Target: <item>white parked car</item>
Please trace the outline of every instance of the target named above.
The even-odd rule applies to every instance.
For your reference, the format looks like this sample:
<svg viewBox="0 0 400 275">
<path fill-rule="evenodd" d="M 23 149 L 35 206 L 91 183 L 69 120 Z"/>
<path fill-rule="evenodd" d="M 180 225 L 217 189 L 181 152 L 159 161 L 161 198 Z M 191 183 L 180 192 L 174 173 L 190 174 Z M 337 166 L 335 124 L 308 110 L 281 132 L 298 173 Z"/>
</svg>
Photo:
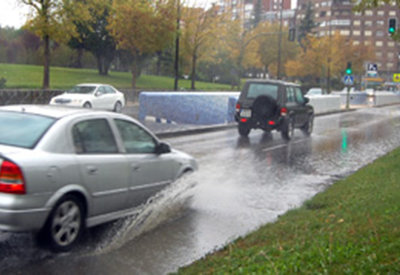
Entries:
<svg viewBox="0 0 400 275">
<path fill-rule="evenodd" d="M 50 105 L 59 105 L 70 106 L 99 109 L 115 111 L 116 112 L 120 112 L 125 105 L 125 101 L 124 94 L 120 92 L 112 86 L 103 84 L 80 84 L 60 95 L 53 97 L 50 101 Z"/>
<path fill-rule="evenodd" d="M 328 92 L 324 89 L 320 88 L 313 88 L 309 89 L 305 95 L 305 96 L 309 97 L 307 96 L 323 95 L 326 95 L 327 93 Z"/>
</svg>

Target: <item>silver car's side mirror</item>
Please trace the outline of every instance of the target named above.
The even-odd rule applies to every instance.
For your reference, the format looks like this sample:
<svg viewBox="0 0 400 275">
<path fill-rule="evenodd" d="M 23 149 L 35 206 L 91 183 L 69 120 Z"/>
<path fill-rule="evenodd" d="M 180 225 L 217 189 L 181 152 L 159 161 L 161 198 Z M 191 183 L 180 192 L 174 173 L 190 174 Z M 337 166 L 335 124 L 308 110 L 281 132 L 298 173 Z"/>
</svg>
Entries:
<svg viewBox="0 0 400 275">
<path fill-rule="evenodd" d="M 156 150 L 156 154 L 162 154 L 169 153 L 171 152 L 171 148 L 170 145 L 164 142 L 160 142 L 157 146 L 155 152 Z"/>
</svg>

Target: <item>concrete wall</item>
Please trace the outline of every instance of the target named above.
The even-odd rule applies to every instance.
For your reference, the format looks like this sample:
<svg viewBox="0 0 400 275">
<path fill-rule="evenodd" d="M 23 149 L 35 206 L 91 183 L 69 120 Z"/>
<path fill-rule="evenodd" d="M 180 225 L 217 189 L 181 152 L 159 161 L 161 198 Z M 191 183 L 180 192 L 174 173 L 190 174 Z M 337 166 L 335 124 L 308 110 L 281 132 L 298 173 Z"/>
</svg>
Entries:
<svg viewBox="0 0 400 275">
<path fill-rule="evenodd" d="M 387 92 L 379 91 L 374 93 L 374 105 L 376 106 L 380 106 L 384 105 L 400 103 L 400 95 L 392 92 Z"/>
<path fill-rule="evenodd" d="M 384 105 L 400 103 L 400 95 L 392 92 L 379 91 L 371 92 L 361 92 L 355 91 L 350 93 L 349 101 L 351 106 L 363 105 L 368 106 L 380 106 Z M 347 97 L 347 92 L 340 92 L 336 95 L 340 95 L 341 99 L 341 103 L 344 107 L 346 105 Z"/>
<path fill-rule="evenodd" d="M 310 100 L 309 104 L 313 106 L 315 114 L 329 113 L 330 112 L 337 111 L 341 109 L 341 99 L 340 95 L 314 95 L 308 97 Z"/>
</svg>

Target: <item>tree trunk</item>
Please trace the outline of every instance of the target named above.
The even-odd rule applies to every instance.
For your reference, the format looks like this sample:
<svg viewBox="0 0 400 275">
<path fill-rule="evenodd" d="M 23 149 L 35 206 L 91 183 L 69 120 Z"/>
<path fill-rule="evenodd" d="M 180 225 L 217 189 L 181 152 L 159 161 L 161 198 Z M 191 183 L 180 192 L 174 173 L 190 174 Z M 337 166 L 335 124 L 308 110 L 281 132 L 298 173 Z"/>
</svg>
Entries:
<svg viewBox="0 0 400 275">
<path fill-rule="evenodd" d="M 193 54 L 192 59 L 192 65 L 191 82 L 191 89 L 194 90 L 195 90 L 196 71 L 196 70 L 197 55 Z"/>
<path fill-rule="evenodd" d="M 135 57 L 132 63 L 131 71 L 132 75 L 132 88 L 135 89 L 136 87 L 137 70 L 138 69 L 137 66 L 137 61 Z"/>
<path fill-rule="evenodd" d="M 76 68 L 81 68 L 83 67 L 82 62 L 82 61 L 84 50 L 83 48 L 78 48 L 77 50 L 77 54 L 76 65 L 75 63 Z"/>
<path fill-rule="evenodd" d="M 44 38 L 44 64 L 43 83 L 42 88 L 46 90 L 49 88 L 50 76 L 49 70 L 50 62 L 50 39 L 49 35 L 45 35 Z"/>
</svg>

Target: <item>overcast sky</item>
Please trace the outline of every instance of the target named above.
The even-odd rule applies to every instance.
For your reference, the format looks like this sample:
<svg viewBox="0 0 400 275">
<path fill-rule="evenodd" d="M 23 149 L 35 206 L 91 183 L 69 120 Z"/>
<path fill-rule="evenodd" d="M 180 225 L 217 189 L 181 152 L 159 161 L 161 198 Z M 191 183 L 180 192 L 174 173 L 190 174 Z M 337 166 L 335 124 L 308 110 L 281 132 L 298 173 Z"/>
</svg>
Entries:
<svg viewBox="0 0 400 275">
<path fill-rule="evenodd" d="M 25 6 L 20 4 L 18 0 L 0 0 L 0 25 L 3 27 L 9 26 L 10 27 L 20 28 L 24 24 L 26 20 L 26 15 L 29 9 Z M 197 6 L 205 7 L 209 6 L 213 3 L 218 2 L 217 0 L 186 0 L 184 1 L 190 4 L 195 2 Z M 293 4 L 297 3 L 297 0 L 291 0 Z"/>
<path fill-rule="evenodd" d="M 0 25 L 3 27 L 8 26 L 18 28 L 22 26 L 25 22 L 26 20 L 26 16 L 28 9 L 18 4 L 19 0 L 0 0 Z"/>
</svg>

